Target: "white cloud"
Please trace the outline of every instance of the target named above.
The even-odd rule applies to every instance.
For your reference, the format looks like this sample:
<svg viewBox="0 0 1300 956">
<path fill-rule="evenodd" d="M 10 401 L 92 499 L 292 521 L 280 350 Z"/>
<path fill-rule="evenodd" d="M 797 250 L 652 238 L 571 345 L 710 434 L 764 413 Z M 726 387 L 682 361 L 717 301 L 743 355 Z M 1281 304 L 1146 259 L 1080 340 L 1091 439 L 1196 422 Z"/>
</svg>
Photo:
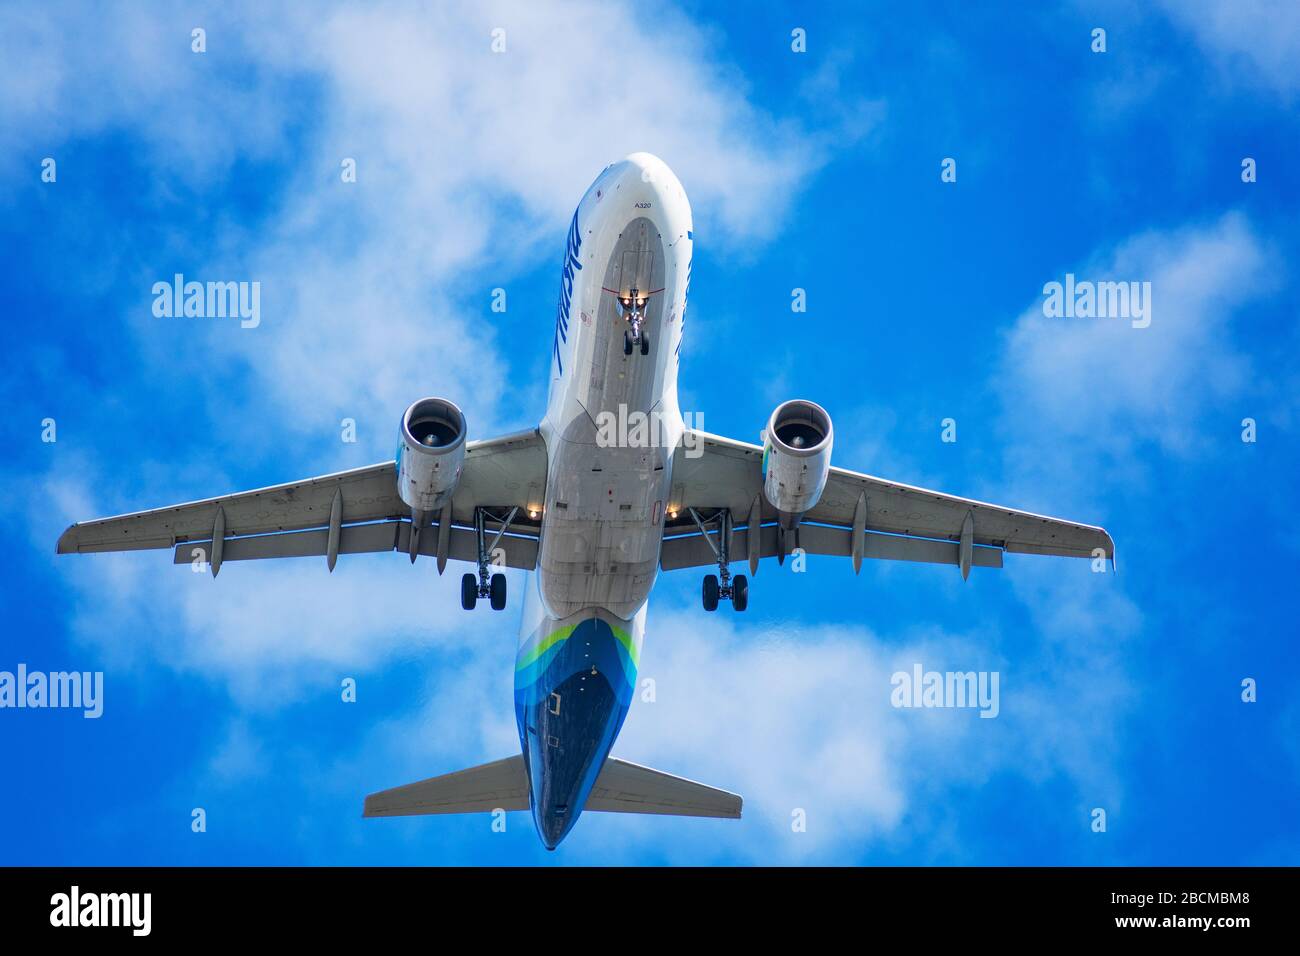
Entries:
<svg viewBox="0 0 1300 956">
<path fill-rule="evenodd" d="M 1134 328 L 1129 320 L 1110 318 L 1045 318 L 1040 296 L 1024 311 L 1009 334 L 994 388 L 1003 400 L 1013 471 L 1045 475 L 1040 485 L 1047 488 L 1060 483 L 1098 487 L 1132 478 L 1141 467 L 1140 450 L 1148 446 L 1183 457 L 1200 451 L 1202 412 L 1249 384 L 1251 361 L 1235 344 L 1232 325 L 1238 310 L 1272 288 L 1276 280 L 1272 257 L 1242 216 L 1231 213 L 1210 224 L 1139 234 L 1078 264 L 1063 264 L 1059 274 L 1044 277 L 1044 282 L 1063 281 L 1068 271 L 1080 280 L 1151 282 L 1151 322 L 1148 328 Z"/>
<path fill-rule="evenodd" d="M 1300 91 L 1300 71 L 1295 67 L 1300 60 L 1300 6 L 1290 3 L 1265 0 L 1160 0 L 1160 6 L 1175 25 L 1190 34 L 1230 79 L 1261 84 L 1290 98 Z"/>
</svg>

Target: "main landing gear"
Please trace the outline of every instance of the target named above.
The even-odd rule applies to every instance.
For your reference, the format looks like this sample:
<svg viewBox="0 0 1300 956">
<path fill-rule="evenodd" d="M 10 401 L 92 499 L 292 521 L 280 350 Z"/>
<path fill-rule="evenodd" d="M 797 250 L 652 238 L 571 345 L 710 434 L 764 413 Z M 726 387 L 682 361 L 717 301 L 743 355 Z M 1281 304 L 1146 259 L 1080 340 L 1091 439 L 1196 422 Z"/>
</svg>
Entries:
<svg viewBox="0 0 1300 956">
<path fill-rule="evenodd" d="M 748 580 L 744 574 L 732 576 L 729 569 L 730 551 L 732 532 L 732 517 L 729 509 L 722 509 L 716 514 L 707 519 L 702 519 L 696 509 L 692 508 L 688 512 L 718 559 L 718 575 L 708 574 L 703 578 L 702 601 L 705 610 L 709 612 L 716 611 L 720 600 L 730 600 L 735 611 L 742 612 L 748 607 Z M 718 528 L 717 545 L 709 535 L 708 526 L 716 523 Z"/>
<path fill-rule="evenodd" d="M 477 542 L 477 574 L 467 573 L 462 577 L 461 592 L 462 608 L 473 611 L 479 598 L 488 598 L 493 611 L 505 609 L 507 596 L 507 583 L 504 574 L 490 572 L 492 554 L 518 511 L 518 507 L 512 507 L 503 519 L 490 514 L 487 509 L 480 507 L 475 509 L 475 531 Z M 485 522 L 490 516 L 502 524 L 489 545 Z"/>
</svg>

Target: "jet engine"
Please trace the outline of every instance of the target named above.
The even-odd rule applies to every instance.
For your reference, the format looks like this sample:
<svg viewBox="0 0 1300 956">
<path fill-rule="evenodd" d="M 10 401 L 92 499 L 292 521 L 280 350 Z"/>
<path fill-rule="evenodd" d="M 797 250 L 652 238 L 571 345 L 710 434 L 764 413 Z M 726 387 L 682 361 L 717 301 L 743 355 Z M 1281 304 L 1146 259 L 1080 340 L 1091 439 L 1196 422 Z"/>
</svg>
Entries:
<svg viewBox="0 0 1300 956">
<path fill-rule="evenodd" d="M 780 514 L 782 527 L 793 527 L 799 517 L 817 504 L 825 487 L 829 472 L 833 438 L 832 422 L 827 412 L 817 404 L 803 400 L 792 400 L 779 405 L 774 411 L 764 432 L 763 489 L 765 498 Z"/>
<path fill-rule="evenodd" d="M 460 480 L 465 454 L 467 425 L 464 415 L 454 403 L 440 398 L 425 398 L 413 403 L 402 416 L 400 427 L 401 442 L 397 454 L 398 489 L 400 497 L 412 510 L 413 519 L 418 526 L 428 523 L 429 518 L 449 502 Z"/>
</svg>

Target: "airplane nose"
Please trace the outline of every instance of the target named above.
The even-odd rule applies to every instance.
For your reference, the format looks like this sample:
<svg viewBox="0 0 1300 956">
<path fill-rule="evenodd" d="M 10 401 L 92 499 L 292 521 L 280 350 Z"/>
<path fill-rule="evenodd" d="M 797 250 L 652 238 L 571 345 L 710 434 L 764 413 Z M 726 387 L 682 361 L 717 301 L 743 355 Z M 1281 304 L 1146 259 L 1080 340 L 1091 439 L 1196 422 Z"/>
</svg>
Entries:
<svg viewBox="0 0 1300 956">
<path fill-rule="evenodd" d="M 633 177 L 665 194 L 681 192 L 682 187 L 676 176 L 665 162 L 655 155 L 645 152 L 636 152 L 627 156 L 624 161 L 627 175 Z"/>
<path fill-rule="evenodd" d="M 625 159 L 628 164 L 639 169 L 656 169 L 661 167 L 666 168 L 666 165 L 663 160 L 653 154 L 646 152 L 640 151 L 629 154 Z"/>
</svg>

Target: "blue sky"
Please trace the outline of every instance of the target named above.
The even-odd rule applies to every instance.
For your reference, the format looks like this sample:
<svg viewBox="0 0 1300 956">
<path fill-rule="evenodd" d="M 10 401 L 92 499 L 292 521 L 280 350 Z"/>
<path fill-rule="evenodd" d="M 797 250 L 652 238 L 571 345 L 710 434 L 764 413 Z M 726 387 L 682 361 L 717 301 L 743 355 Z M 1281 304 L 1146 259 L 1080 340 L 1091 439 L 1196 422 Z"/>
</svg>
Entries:
<svg viewBox="0 0 1300 956">
<path fill-rule="evenodd" d="M 246 5 L 8 5 L 0 15 L 0 298 L 6 311 L 1 669 L 104 671 L 105 714 L 0 709 L 0 747 L 10 771 L 0 797 L 0 864 L 378 863 L 1295 864 L 1300 856 L 1300 685 L 1296 641 L 1297 300 L 1300 15 L 1288 4 L 1170 1 L 1139 12 L 1117 4 L 746 5 L 742 15 L 695 2 L 645 18 L 639 4 L 315 5 L 293 13 Z M 606 163 L 637 149 L 658 153 L 677 172 L 694 204 L 696 246 L 681 398 L 711 431 L 753 441 L 777 401 L 814 398 L 834 415 L 838 465 L 1108 527 L 1117 540 L 1120 574 L 1093 574 L 1086 562 L 1016 556 L 963 584 L 953 568 L 809 560 L 807 573 L 761 568 L 745 615 L 703 613 L 694 571 L 664 575 L 652 598 L 641 675 L 655 679 L 655 701 L 634 704 L 615 754 L 744 794 L 740 823 L 587 814 L 557 853 L 545 854 L 525 814 L 494 834 L 486 817 L 362 821 L 363 794 L 516 752 L 510 678 L 518 614 L 462 613 L 454 577 L 390 554 L 345 558 L 330 576 L 321 561 L 227 564 L 218 580 L 172 566 L 167 552 L 55 558 L 55 539 L 68 522 L 367 465 L 391 455 L 400 411 L 426 393 L 458 401 L 476 438 L 531 426 L 541 416 L 564 228 L 582 191 Z M 919 662 L 929 669 L 998 671 L 1001 714 L 892 709 L 890 674 Z M 150 288 L 174 275 L 262 283 L 262 324 L 154 317 Z M 1152 323 L 1044 318 L 1042 287 L 1065 277 L 1152 282 Z M 207 30 L 207 53 L 191 52 L 192 28 Z M 1242 183 L 1242 158 L 1257 160 L 1258 182 Z M 340 441 L 340 419 L 356 420 L 357 442 Z M 358 681 L 357 703 L 339 700 L 345 677 Z M 190 832 L 194 807 L 207 811 L 207 833 Z M 808 312 L 791 312 L 792 289 L 806 289 Z M 356 159 L 357 182 L 340 181 L 342 159 Z M 492 289 L 507 290 L 507 312 L 491 312 Z M 957 421 L 957 442 L 940 441 L 942 419 Z M 791 51 L 793 28 L 806 29 L 807 53 Z M 1106 53 L 1090 51 L 1094 27 L 1106 29 Z M 493 28 L 505 28 L 506 52 L 490 52 Z M 1257 442 L 1242 442 L 1242 419 L 1257 421 Z"/>
</svg>

